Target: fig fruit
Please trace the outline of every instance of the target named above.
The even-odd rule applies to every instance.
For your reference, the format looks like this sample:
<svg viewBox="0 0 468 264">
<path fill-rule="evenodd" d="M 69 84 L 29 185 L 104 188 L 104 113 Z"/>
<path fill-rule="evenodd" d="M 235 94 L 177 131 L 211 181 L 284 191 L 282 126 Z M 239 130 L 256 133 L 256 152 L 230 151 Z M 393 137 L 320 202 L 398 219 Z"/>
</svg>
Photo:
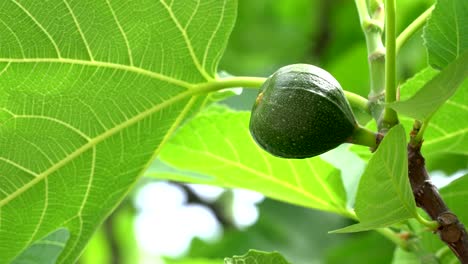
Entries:
<svg viewBox="0 0 468 264">
<path fill-rule="evenodd" d="M 338 81 L 329 73 L 322 69 L 312 65 L 302 64 L 295 64 L 283 67 L 270 76 L 262 86 L 252 110 L 249 128 L 254 140 L 264 149 L 273 155 L 286 158 L 305 158 L 318 155 L 332 149 L 345 142 L 349 141 L 355 131 L 359 126 L 356 121 L 350 106 Z"/>
</svg>

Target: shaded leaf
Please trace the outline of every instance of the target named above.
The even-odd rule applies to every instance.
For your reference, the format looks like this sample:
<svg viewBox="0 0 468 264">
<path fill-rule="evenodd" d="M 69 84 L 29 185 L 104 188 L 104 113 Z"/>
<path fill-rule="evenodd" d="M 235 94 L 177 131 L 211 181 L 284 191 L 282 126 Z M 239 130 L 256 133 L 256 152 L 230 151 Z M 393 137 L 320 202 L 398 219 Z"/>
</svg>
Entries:
<svg viewBox="0 0 468 264">
<path fill-rule="evenodd" d="M 468 193 L 468 173 L 460 178 L 452 182 L 448 185 L 442 188 L 441 188 L 440 192 L 444 200 L 447 204 L 451 211 L 453 211 L 458 217 L 463 224 L 468 225 L 468 199 L 467 201 Z"/>
<path fill-rule="evenodd" d="M 185 258 L 182 260 L 169 260 L 167 259 L 163 262 L 166 264 L 222 264 L 224 260 L 220 259 L 197 259 Z"/>
<path fill-rule="evenodd" d="M 31 244 L 16 257 L 11 263 L 14 264 L 40 263 L 41 264 L 55 264 L 59 256 L 62 252 L 70 236 L 69 231 L 65 228 L 60 228 L 45 237 L 35 241 Z"/>
<path fill-rule="evenodd" d="M 347 222 L 347 220 L 337 215 L 315 210 L 306 210 L 302 207 L 270 199 L 266 199 L 258 205 L 259 213 L 259 219 L 255 224 L 243 230 L 226 229 L 222 239 L 216 243 L 206 242 L 196 238 L 192 243 L 191 249 L 188 255 L 193 258 L 207 257 L 212 258 L 222 258 L 245 252 L 252 248 L 264 251 L 278 251 L 289 261 L 295 264 L 322 263 L 324 259 L 326 251 L 335 245 L 338 245 L 344 241 L 353 241 L 344 236 L 332 236 L 327 233 L 328 230 L 335 229 Z M 377 234 L 381 241 L 382 248 L 391 243 L 386 243 L 385 238 Z M 223 203 L 223 207 L 229 207 L 229 204 Z M 376 250 L 378 253 L 382 250 Z"/>
<path fill-rule="evenodd" d="M 434 262 L 422 262 L 421 263 L 421 259 L 415 254 L 411 252 L 407 251 L 404 250 L 399 247 L 398 246 L 395 250 L 392 262 L 394 264 L 409 264 L 434 263 Z M 439 262 L 435 262 L 436 263 L 438 263 Z"/>
<path fill-rule="evenodd" d="M 226 258 L 224 261 L 225 264 L 289 264 L 289 263 L 280 253 L 276 252 L 266 252 L 254 250 L 249 250 L 245 255 L 239 256 L 235 256 L 231 258 Z"/>
<path fill-rule="evenodd" d="M 415 219 L 409 219 L 404 227 L 403 226 L 404 232 L 409 232 L 412 234 L 406 242 L 410 252 L 401 250 L 401 248 L 397 248 L 394 253 L 393 264 L 405 263 L 435 263 L 456 263 L 456 257 L 447 246 L 447 245 L 440 240 L 439 236 L 433 233 L 428 231 L 427 227 L 423 225 Z M 424 212 L 422 209 L 418 208 L 419 213 L 423 214 Z M 441 252 L 445 252 L 442 255 Z"/>
<path fill-rule="evenodd" d="M 429 81 L 410 98 L 404 101 L 398 101 L 389 105 L 398 112 L 407 116 L 420 120 L 425 120 L 431 116 L 435 112 L 454 94 L 468 75 L 468 51 L 466 51 Z"/>
<path fill-rule="evenodd" d="M 62 226 L 70 231 L 70 240 L 59 260 L 61 264 L 75 261 L 95 229 L 125 195 L 170 135 L 185 118 L 203 104 L 206 96 L 198 85 L 215 79 L 216 68 L 234 23 L 237 4 L 236 0 L 164 1 L 146 1 L 140 0 L 124 2 L 84 0 L 14 1 L 1 1 L 0 24 L 0 207 L 1 212 L 0 253 L 3 262 L 7 263 L 23 249 L 39 238 Z"/>
<path fill-rule="evenodd" d="M 177 173 L 160 171 L 156 168 L 150 168 L 147 174 L 148 176 L 189 182 L 250 189 L 279 200 L 322 210 L 341 213 L 346 213 L 346 196 L 339 172 L 333 167 L 318 157 L 298 160 L 291 160 L 275 157 L 266 152 L 256 145 L 249 132 L 249 112 L 227 112 L 218 114 L 199 115 L 179 130 L 177 134 L 171 139 L 162 151 L 160 157 L 163 161 L 186 173 Z"/>
<path fill-rule="evenodd" d="M 468 50 L 468 2 L 465 0 L 438 0 L 434 10 L 424 29 L 423 37 L 425 41 L 425 45 L 428 51 L 429 63 L 433 68 L 440 69 L 445 68 L 448 64 L 456 59 L 464 52 Z"/>
<path fill-rule="evenodd" d="M 416 215 L 416 206 L 408 178 L 406 142 L 405 131 L 402 125 L 397 125 L 389 131 L 370 160 L 361 178 L 356 197 L 355 211 L 360 223 L 335 231 L 333 232 L 355 232 L 384 227 L 403 221 Z"/>
<path fill-rule="evenodd" d="M 354 234 L 350 238 L 334 247 L 329 247 L 327 251 L 327 256 L 325 264 L 344 264 L 367 263 L 390 263 L 389 261 L 392 257 L 395 246 L 396 245 L 376 232 L 362 232 L 364 233 Z M 339 236 L 333 235 L 333 239 L 338 239 L 345 236 Z"/>
</svg>

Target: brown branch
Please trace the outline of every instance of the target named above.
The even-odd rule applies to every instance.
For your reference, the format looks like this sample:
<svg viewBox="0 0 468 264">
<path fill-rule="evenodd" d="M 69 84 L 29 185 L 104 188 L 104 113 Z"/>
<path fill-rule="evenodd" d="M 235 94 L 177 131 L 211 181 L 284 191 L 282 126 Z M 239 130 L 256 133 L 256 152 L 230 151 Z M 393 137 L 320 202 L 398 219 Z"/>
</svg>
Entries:
<svg viewBox="0 0 468 264">
<path fill-rule="evenodd" d="M 420 151 L 422 142 L 417 143 L 412 139 L 408 145 L 408 169 L 410 182 L 417 206 L 425 210 L 431 218 L 439 223 L 439 227 L 436 231 L 441 239 L 454 253 L 463 264 L 468 264 L 468 236 L 464 226 L 458 219 L 456 215 L 450 211 L 440 195 L 436 187 L 431 182 L 425 167 L 425 161 Z M 412 137 L 416 134 L 413 130 Z"/>
<path fill-rule="evenodd" d="M 225 228 L 235 228 L 235 227 L 232 222 L 226 215 L 224 211 L 224 205 L 216 202 L 211 203 L 203 200 L 186 185 L 178 182 L 175 182 L 171 181 L 171 183 L 177 185 L 183 189 L 186 193 L 188 197 L 188 199 L 187 203 L 190 204 L 198 204 L 203 205 L 212 211 L 214 215 L 220 224 Z"/>
<path fill-rule="evenodd" d="M 338 4 L 327 0 L 322 0 L 319 4 L 320 11 L 318 21 L 312 21 L 316 26 L 318 23 L 318 32 L 314 35 L 311 43 L 312 47 L 311 48 L 311 52 L 313 59 L 317 59 L 319 62 L 323 58 L 325 50 L 327 49 L 331 40 L 331 25 L 330 21 L 332 9 L 333 5 Z"/>
<path fill-rule="evenodd" d="M 119 264 L 121 259 L 119 246 L 114 234 L 115 230 L 114 231 L 115 227 L 114 218 L 112 214 L 104 223 L 103 227 L 106 238 L 109 245 L 110 251 L 110 263 L 115 264 Z"/>
</svg>

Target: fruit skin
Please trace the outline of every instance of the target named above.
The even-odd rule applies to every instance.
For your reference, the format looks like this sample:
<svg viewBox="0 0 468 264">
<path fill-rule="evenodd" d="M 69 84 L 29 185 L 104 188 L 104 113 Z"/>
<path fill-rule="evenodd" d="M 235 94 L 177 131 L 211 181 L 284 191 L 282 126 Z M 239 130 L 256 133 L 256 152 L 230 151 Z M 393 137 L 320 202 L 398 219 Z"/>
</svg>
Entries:
<svg viewBox="0 0 468 264">
<path fill-rule="evenodd" d="M 273 155 L 286 158 L 305 158 L 318 155 L 334 148 L 350 139 L 358 125 L 348 102 L 341 87 L 334 77 L 324 70 L 313 65 L 301 64 L 284 66 L 268 78 L 261 88 L 252 110 L 249 128 L 254 140 L 264 149 Z"/>
</svg>

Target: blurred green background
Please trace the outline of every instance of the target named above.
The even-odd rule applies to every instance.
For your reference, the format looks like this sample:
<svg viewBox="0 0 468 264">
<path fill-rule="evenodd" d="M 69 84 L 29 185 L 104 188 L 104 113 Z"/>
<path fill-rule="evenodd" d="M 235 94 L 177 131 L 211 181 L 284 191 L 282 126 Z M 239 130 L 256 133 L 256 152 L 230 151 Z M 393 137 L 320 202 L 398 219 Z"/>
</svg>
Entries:
<svg viewBox="0 0 468 264">
<path fill-rule="evenodd" d="M 375 232 L 346 235 L 330 234 L 326 232 L 348 225 L 349 221 L 334 215 L 303 208 L 267 199 L 256 204 L 258 219 L 254 224 L 241 228 L 235 225 L 235 216 L 232 212 L 234 197 L 232 191 L 225 191 L 217 199 L 207 201 L 182 184 L 173 184 L 186 193 L 185 204 L 196 204 L 206 207 L 216 218 L 222 231 L 211 243 L 195 237 L 186 249 L 178 258 L 151 255 L 143 249 L 135 234 L 136 216 L 141 213 L 136 201 L 139 191 L 154 180 L 144 178 L 129 196 L 103 224 L 97 232 L 80 259 L 80 264 L 109 263 L 175 263 L 195 264 L 222 263 L 224 257 L 243 254 L 250 248 L 269 251 L 278 250 L 293 264 L 327 263 L 391 263 L 394 245 Z M 307 63 L 317 65 L 332 73 L 345 89 L 367 97 L 369 78 L 367 64 L 366 47 L 353 0 L 240 0 L 237 22 L 219 69 L 233 75 L 254 76 L 268 76 L 281 66 L 294 63 Z M 401 51 L 398 58 L 398 65 L 400 82 L 426 66 L 426 55 L 419 32 Z M 434 2 L 426 0 L 397 0 L 398 28 L 399 32 Z M 236 109 L 250 110 L 257 92 L 252 90 L 245 90 L 242 95 L 229 98 L 225 103 Z M 447 159 L 466 167 L 466 158 L 454 157 L 442 157 L 429 164 L 430 168 L 440 169 Z M 183 219 L 187 225 L 197 225 L 190 219 Z M 153 237 L 154 241 L 177 238 Z M 342 168 L 346 168 L 346 160 L 341 160 Z M 161 201 L 147 201 L 148 204 L 165 202 Z M 178 230 L 178 226 L 166 227 Z M 445 168 L 453 168 L 453 163 Z"/>
</svg>

